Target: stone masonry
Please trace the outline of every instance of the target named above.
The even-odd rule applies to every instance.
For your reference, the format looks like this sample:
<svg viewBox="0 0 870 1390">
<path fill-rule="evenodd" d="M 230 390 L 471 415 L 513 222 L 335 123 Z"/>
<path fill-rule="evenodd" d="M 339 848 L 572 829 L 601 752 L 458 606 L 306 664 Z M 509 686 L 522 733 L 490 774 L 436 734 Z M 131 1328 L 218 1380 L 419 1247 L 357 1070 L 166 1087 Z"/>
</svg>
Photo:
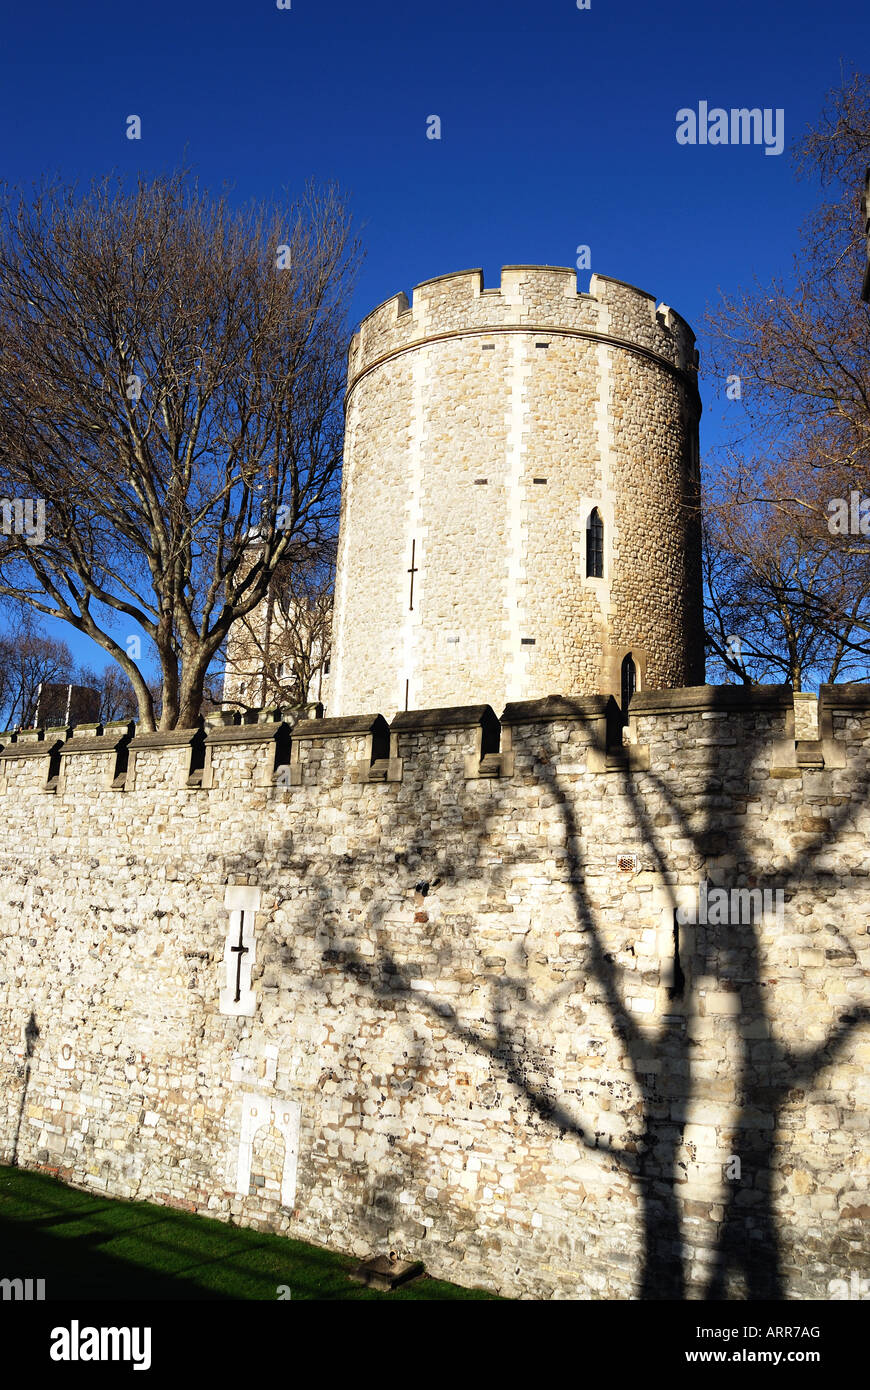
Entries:
<svg viewBox="0 0 870 1390">
<path fill-rule="evenodd" d="M 832 1281 L 868 1273 L 868 1013 L 870 687 L 823 687 L 816 736 L 796 738 L 792 696 L 780 688 L 701 687 L 636 694 L 626 743 L 607 696 L 512 702 L 499 720 L 487 705 L 306 721 L 212 722 L 206 730 L 135 736 L 125 725 L 0 737 L 3 875 L 0 944 L 0 1037 L 6 1058 L 0 1100 L 0 1155 L 95 1191 L 171 1204 L 363 1255 L 394 1250 L 439 1276 L 525 1298 L 830 1296 Z M 703 921 L 701 885 L 780 893 L 749 920 Z"/>
<path fill-rule="evenodd" d="M 349 353 L 345 456 L 329 714 L 341 716 L 378 708 L 388 717 L 398 710 L 479 702 L 501 704 L 561 692 L 620 696 L 621 662 L 631 655 L 640 689 L 689 686 L 703 680 L 698 499 L 698 422 L 701 413 L 693 332 L 680 316 L 641 290 L 595 274 L 588 294 L 578 293 L 576 271 L 551 267 L 505 267 L 499 287 L 485 290 L 480 270 L 442 276 L 385 302 L 362 322 Z M 596 507 L 604 524 L 604 574 L 586 577 L 587 520 Z"/>
</svg>

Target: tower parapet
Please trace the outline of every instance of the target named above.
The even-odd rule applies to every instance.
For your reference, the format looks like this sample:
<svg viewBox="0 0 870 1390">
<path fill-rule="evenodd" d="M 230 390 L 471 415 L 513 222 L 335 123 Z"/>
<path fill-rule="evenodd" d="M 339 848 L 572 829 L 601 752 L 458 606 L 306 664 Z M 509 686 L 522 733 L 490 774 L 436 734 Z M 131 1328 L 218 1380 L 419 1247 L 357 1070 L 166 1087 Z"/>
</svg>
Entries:
<svg viewBox="0 0 870 1390">
<path fill-rule="evenodd" d="M 569 268 L 542 266 L 506 266 L 499 287 L 485 288 L 482 270 L 476 269 L 435 277 L 414 287 L 411 303 L 403 291 L 384 302 L 363 319 L 351 343 L 349 355 L 348 397 L 361 376 L 375 364 L 442 334 L 485 332 L 490 329 L 547 327 L 552 330 L 591 334 L 659 356 L 662 361 L 693 375 L 698 368 L 694 332 L 680 315 L 666 305 L 657 306 L 654 296 L 614 278 L 592 274 L 589 293 L 578 292 L 576 271 Z"/>
</svg>

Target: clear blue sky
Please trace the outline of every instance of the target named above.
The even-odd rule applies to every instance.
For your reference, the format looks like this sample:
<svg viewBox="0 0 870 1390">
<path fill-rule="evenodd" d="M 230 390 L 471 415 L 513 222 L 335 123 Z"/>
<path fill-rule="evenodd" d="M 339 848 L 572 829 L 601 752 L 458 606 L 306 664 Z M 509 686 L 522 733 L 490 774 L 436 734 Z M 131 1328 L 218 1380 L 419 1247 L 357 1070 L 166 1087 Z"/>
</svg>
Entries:
<svg viewBox="0 0 870 1390">
<path fill-rule="evenodd" d="M 336 180 L 349 191 L 369 249 L 354 308 L 359 318 L 388 296 L 438 274 L 481 265 L 490 285 L 508 263 L 575 264 L 577 245 L 590 245 L 592 269 L 640 285 L 696 323 L 718 290 L 788 271 L 798 225 L 817 192 L 795 181 L 788 150 L 819 111 L 825 91 L 839 81 L 841 61 L 863 66 L 870 51 L 870 7 L 855 0 L 734 0 L 729 4 L 593 0 L 585 11 L 572 0 L 297 0 L 285 11 L 272 0 L 81 0 L 76 4 L 45 1 L 5 7 L 0 62 L 0 177 L 17 183 L 55 172 L 70 181 L 114 170 L 159 172 L 186 162 L 214 189 L 228 182 L 241 201 L 297 188 L 310 177 Z M 708 106 L 784 108 L 786 152 L 770 157 L 761 146 L 681 146 L 675 141 L 676 111 Z M 723 407 L 701 381 L 706 410 L 701 447 L 714 442 Z M 103 654 L 63 626 L 61 634 L 77 652 L 103 666 Z M 126 139 L 126 117 L 141 116 L 142 140 Z M 441 117 L 442 140 L 426 139 L 427 116 Z"/>
</svg>

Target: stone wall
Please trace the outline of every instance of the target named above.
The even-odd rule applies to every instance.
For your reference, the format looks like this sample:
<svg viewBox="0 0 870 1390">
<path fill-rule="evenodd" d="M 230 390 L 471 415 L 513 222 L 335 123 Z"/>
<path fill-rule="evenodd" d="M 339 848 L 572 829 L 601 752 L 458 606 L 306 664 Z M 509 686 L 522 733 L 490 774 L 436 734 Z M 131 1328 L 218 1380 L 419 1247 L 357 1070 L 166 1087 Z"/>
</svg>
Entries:
<svg viewBox="0 0 870 1390">
<path fill-rule="evenodd" d="M 480 271 L 440 277 L 383 304 L 364 320 L 351 345 L 330 712 L 338 716 L 374 707 L 386 714 L 453 701 L 502 703 L 562 692 L 619 694 L 621 660 L 631 653 L 641 688 L 682 686 L 703 680 L 699 533 L 696 503 L 699 403 L 694 338 L 685 320 L 644 292 L 603 276 L 592 276 L 589 294 L 577 293 L 576 272 L 552 267 L 505 267 L 499 288 L 484 289 Z M 604 520 L 604 574 L 586 577 L 586 527 L 593 507 Z"/>
<path fill-rule="evenodd" d="M 305 722 L 240 725 L 133 738 L 124 726 L 1 739 L 2 877 L 0 1155 L 98 1191 L 177 1205 L 360 1254 L 397 1249 L 439 1276 L 523 1297 L 774 1296 L 827 1298 L 830 1281 L 867 1269 L 867 1018 L 870 687 L 824 688 L 817 740 L 796 739 L 792 698 L 780 689 L 705 688 L 637 694 L 627 743 L 606 697 L 512 703 L 499 721 L 486 706 Z M 750 922 L 701 921 L 700 882 L 783 893 Z"/>
</svg>

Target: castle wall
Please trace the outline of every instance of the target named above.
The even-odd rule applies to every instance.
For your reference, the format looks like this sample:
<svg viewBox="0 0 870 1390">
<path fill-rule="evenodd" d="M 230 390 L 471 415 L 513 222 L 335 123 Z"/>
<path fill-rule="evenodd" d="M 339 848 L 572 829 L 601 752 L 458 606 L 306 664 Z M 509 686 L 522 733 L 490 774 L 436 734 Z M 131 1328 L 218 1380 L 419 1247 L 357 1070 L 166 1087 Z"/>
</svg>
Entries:
<svg viewBox="0 0 870 1390">
<path fill-rule="evenodd" d="M 349 353 L 346 441 L 330 712 L 339 716 L 362 709 L 400 710 L 484 700 L 495 704 L 545 696 L 554 690 L 619 695 L 621 659 L 631 650 L 643 686 L 670 687 L 702 681 L 699 535 L 695 502 L 698 401 L 693 333 L 681 318 L 640 290 L 594 275 L 589 294 L 578 294 L 574 271 L 543 267 L 506 267 L 498 289 L 485 290 L 478 271 L 443 277 L 416 287 L 411 306 L 402 294 L 367 316 Z M 586 522 L 596 505 L 606 524 L 603 577 L 586 579 Z"/>
<path fill-rule="evenodd" d="M 388 732 L 377 718 L 301 722 L 290 731 L 256 725 L 211 731 L 203 776 L 191 780 L 192 734 L 135 740 L 125 775 L 117 773 L 124 730 L 64 742 L 64 732 L 3 747 L 0 972 L 0 1156 L 106 1193 L 174 1204 L 359 1254 L 397 1249 L 439 1276 L 526 1297 L 621 1298 L 676 1292 L 683 1269 L 688 1297 L 702 1298 L 724 1250 L 723 1290 L 733 1296 L 769 1294 L 775 1230 L 787 1297 L 828 1298 L 830 1281 L 866 1267 L 867 1143 L 870 688 L 824 690 L 817 740 L 796 742 L 792 698 L 779 690 L 705 689 L 637 694 L 627 747 L 608 748 L 605 698 L 514 703 L 505 710 L 496 752 L 492 715 L 478 708 L 401 714 Z M 785 906 L 750 924 L 689 921 L 703 878 L 718 886 L 781 889 Z M 645 1247 L 653 1270 L 642 1283 Z"/>
</svg>

